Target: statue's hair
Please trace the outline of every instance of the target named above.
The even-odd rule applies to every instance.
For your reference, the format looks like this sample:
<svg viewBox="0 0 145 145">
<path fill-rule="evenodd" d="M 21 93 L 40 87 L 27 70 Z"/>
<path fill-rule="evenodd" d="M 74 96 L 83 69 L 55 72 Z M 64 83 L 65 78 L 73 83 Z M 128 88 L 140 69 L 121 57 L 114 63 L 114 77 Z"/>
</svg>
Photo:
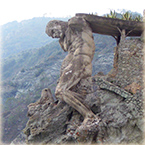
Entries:
<svg viewBox="0 0 145 145">
<path fill-rule="evenodd" d="M 68 26 L 68 22 L 57 20 L 51 20 L 53 21 L 49 21 L 46 27 L 52 27 L 56 25 L 60 25 L 63 32 L 65 32 Z"/>
</svg>

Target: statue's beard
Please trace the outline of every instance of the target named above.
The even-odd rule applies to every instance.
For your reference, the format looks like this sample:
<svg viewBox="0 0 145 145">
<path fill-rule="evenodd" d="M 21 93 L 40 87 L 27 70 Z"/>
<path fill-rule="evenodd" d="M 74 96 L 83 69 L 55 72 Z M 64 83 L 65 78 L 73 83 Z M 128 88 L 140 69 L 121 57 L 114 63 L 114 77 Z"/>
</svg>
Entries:
<svg viewBox="0 0 145 145">
<path fill-rule="evenodd" d="M 57 32 L 55 29 L 55 32 L 51 34 L 52 38 L 62 38 L 63 36 L 63 32 L 61 30 L 57 30 Z"/>
</svg>

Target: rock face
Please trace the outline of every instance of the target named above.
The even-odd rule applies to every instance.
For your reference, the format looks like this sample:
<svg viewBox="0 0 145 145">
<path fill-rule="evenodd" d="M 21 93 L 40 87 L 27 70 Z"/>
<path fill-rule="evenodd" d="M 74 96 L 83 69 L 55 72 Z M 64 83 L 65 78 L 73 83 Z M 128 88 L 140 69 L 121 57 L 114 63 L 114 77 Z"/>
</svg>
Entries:
<svg viewBox="0 0 145 145">
<path fill-rule="evenodd" d="M 99 72 L 97 75 L 83 79 L 74 87 L 72 88 L 73 92 L 79 93 L 83 98 L 84 102 L 83 103 L 88 105 L 91 108 L 92 112 L 101 118 L 99 125 L 95 127 L 97 128 L 80 129 L 81 125 L 83 121 L 83 117 L 75 110 L 63 101 L 59 101 L 55 102 L 49 98 L 52 98 L 51 93 L 47 94 L 44 89 L 42 92 L 41 98 L 35 103 L 28 105 L 28 112 L 29 120 L 23 132 L 27 135 L 27 139 L 26 139 L 28 143 L 142 143 L 143 137 L 143 83 L 142 79 L 143 71 L 143 43 L 138 39 L 127 39 L 125 40 L 121 40 L 119 44 L 115 49 L 114 62 L 114 67 L 106 76 Z"/>
<path fill-rule="evenodd" d="M 25 59 L 26 54 L 27 54 L 27 57 L 22 65 L 20 61 L 20 65 L 24 66 L 26 64 L 29 64 L 29 68 L 25 67 L 24 67 L 24 71 L 20 69 L 20 72 L 16 73 L 16 75 L 4 84 L 3 82 L 3 94 L 2 99 L 10 101 L 6 103 L 8 104 L 3 103 L 3 117 L 4 121 L 3 122 L 3 141 L 6 142 L 14 140 L 25 126 L 28 120 L 27 113 L 27 107 L 30 103 L 35 102 L 40 98 L 41 91 L 46 87 L 52 88 L 51 89 L 52 94 L 54 94 L 54 92 L 60 72 L 60 67 L 63 60 L 66 55 L 61 49 L 59 45 L 59 43 L 54 41 L 54 42 L 45 47 L 42 47 L 38 52 L 41 52 L 41 56 L 38 55 L 37 51 L 38 50 L 34 50 L 36 54 L 31 53 L 28 55 L 27 53 L 23 53 L 22 54 Z M 105 74 L 106 74 L 112 69 L 113 63 L 113 58 L 114 54 L 113 52 L 115 45 L 115 41 L 113 37 L 106 36 L 102 35 L 94 34 L 94 39 L 96 47 L 95 54 L 93 61 L 93 75 L 96 74 L 101 71 Z M 35 62 L 35 65 L 30 64 L 29 58 L 33 58 L 33 62 Z M 20 114 L 20 107 L 22 112 L 24 109 L 23 114 L 21 111 L 21 117 Z M 11 119 L 12 115 L 14 120 L 12 121 Z M 7 110 L 6 106 L 10 107 Z M 12 100 L 10 100 L 9 99 L 10 96 Z M 36 60 L 37 58 L 38 62 Z"/>
</svg>

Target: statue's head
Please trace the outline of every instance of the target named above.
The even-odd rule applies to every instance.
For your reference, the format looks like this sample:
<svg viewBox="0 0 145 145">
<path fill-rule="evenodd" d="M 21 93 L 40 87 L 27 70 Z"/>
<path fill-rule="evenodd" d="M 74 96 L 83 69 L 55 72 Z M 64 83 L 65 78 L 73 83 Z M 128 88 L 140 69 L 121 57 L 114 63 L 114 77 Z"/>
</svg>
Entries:
<svg viewBox="0 0 145 145">
<path fill-rule="evenodd" d="M 53 20 L 49 22 L 46 27 L 46 31 L 45 31 L 47 35 L 53 38 L 62 38 L 63 37 L 68 26 L 68 23 L 63 21 L 55 20 Z"/>
</svg>

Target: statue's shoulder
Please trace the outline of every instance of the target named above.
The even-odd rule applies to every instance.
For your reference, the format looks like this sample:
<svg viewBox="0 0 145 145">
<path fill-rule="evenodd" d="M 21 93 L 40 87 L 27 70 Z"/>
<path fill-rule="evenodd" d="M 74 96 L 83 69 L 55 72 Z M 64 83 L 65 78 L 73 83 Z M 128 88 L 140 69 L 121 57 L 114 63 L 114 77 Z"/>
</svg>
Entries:
<svg viewBox="0 0 145 145">
<path fill-rule="evenodd" d="M 85 27 L 87 26 L 88 27 L 89 26 L 87 22 L 83 17 L 75 16 L 76 17 L 72 17 L 72 18 L 68 20 L 68 24 L 69 28 L 73 28 L 71 29 L 75 28 L 75 30 L 81 30 Z"/>
</svg>

